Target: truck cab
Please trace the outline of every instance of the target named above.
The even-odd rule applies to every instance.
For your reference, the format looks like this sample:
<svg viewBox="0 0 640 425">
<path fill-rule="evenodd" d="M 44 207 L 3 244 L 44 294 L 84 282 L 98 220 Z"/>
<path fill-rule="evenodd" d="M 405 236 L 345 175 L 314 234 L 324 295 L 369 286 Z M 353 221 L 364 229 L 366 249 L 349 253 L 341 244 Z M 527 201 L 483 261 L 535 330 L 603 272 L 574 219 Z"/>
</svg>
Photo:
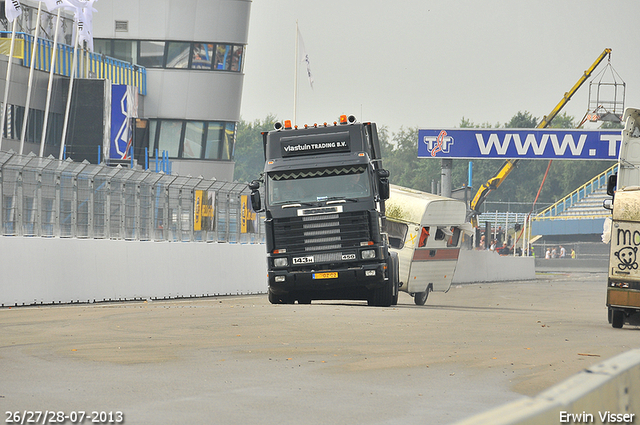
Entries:
<svg viewBox="0 0 640 425">
<path fill-rule="evenodd" d="M 265 165 L 261 180 L 251 182 L 253 208 L 259 210 L 264 206 L 267 256 L 269 301 L 273 303 L 309 303 L 313 300 L 326 299 L 344 299 L 367 300 L 370 305 L 387 306 L 397 302 L 397 256 L 390 252 L 384 228 L 385 201 L 389 196 L 388 170 L 383 170 L 375 123 L 357 123 L 354 117 L 341 116 L 340 123 L 295 127 L 286 121 L 284 125 L 276 124 L 276 130 L 263 133 Z M 264 200 L 257 191 L 262 184 Z"/>
</svg>

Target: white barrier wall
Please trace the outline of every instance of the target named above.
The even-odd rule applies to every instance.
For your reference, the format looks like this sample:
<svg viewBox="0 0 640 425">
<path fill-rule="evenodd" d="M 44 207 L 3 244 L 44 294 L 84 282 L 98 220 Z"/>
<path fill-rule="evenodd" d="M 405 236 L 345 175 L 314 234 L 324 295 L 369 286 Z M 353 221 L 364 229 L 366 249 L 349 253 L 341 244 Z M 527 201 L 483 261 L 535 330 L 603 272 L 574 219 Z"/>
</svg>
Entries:
<svg viewBox="0 0 640 425">
<path fill-rule="evenodd" d="M 565 423 L 587 423 L 591 424 L 626 423 L 640 423 L 640 349 L 634 349 L 593 366 L 544 392 L 533 398 L 527 397 L 456 423 L 455 425 L 545 425 Z"/>
<path fill-rule="evenodd" d="M 266 254 L 264 244 L 151 242 L 95 239 L 0 237 L 0 306 L 161 298 L 266 293 Z M 453 282 L 458 283 L 489 282 L 535 279 L 534 258 L 504 257 L 489 251 L 475 251 L 461 250 Z"/>
<path fill-rule="evenodd" d="M 496 282 L 500 281 L 531 280 L 535 279 L 535 257 L 527 257 L 501 256 L 495 252 L 487 250 L 467 250 L 461 249 L 453 280 L 454 283 Z"/>
<path fill-rule="evenodd" d="M 266 293 L 267 287 L 265 246 L 261 244 L 150 242 L 92 239 L 54 238 L 0 237 L 0 306 L 115 300 L 186 297 L 197 296 Z"/>
</svg>

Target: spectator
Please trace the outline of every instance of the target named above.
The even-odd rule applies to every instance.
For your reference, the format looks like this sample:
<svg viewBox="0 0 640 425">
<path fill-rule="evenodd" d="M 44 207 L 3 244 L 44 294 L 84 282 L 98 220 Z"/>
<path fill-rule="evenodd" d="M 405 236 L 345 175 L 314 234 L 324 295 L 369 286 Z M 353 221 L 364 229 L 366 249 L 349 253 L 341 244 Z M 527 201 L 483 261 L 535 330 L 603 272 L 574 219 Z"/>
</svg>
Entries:
<svg viewBox="0 0 640 425">
<path fill-rule="evenodd" d="M 550 248 L 547 248 L 546 254 L 545 255 L 545 259 L 551 259 L 551 252 Z"/>
<path fill-rule="evenodd" d="M 551 251 L 551 258 L 555 259 L 556 257 L 557 259 L 557 251 L 556 247 L 553 247 Z"/>
<path fill-rule="evenodd" d="M 560 258 L 564 258 L 566 255 L 566 251 L 564 247 L 562 246 L 558 247 L 560 248 Z"/>
</svg>

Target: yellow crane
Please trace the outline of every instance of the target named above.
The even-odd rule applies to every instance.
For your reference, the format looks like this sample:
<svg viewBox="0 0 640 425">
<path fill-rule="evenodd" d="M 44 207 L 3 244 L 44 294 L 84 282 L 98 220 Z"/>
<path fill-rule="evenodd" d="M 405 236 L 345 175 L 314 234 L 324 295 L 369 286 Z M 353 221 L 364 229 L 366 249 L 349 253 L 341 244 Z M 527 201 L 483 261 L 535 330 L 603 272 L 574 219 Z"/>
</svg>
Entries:
<svg viewBox="0 0 640 425">
<path fill-rule="evenodd" d="M 520 159 L 507 159 L 494 176 L 485 182 L 479 189 L 472 200 L 470 204 L 469 220 L 475 228 L 477 225 L 477 216 L 480 214 L 479 209 L 482 204 L 491 191 L 496 190 L 513 170 Z M 551 122 L 593 72 L 606 56 L 610 56 L 612 49 L 606 48 L 598 57 L 594 63 L 587 69 L 573 87 L 569 91 L 565 93 L 562 99 L 548 115 L 544 116 L 542 120 L 536 128 L 541 129 L 548 127 Z"/>
</svg>

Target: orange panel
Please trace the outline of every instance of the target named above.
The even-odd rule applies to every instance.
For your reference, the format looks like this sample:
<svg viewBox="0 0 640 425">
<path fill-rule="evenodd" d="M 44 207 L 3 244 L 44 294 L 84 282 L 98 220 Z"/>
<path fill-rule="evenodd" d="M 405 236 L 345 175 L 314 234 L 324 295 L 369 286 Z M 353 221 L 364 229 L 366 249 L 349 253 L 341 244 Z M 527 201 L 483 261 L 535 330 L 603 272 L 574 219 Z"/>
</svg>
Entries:
<svg viewBox="0 0 640 425">
<path fill-rule="evenodd" d="M 459 249 L 416 249 L 413 257 L 413 261 L 420 261 L 443 260 L 457 260 L 459 255 Z"/>
<path fill-rule="evenodd" d="M 640 291 L 629 290 L 614 288 L 608 288 L 607 293 L 607 305 L 636 307 L 640 308 Z"/>
</svg>

